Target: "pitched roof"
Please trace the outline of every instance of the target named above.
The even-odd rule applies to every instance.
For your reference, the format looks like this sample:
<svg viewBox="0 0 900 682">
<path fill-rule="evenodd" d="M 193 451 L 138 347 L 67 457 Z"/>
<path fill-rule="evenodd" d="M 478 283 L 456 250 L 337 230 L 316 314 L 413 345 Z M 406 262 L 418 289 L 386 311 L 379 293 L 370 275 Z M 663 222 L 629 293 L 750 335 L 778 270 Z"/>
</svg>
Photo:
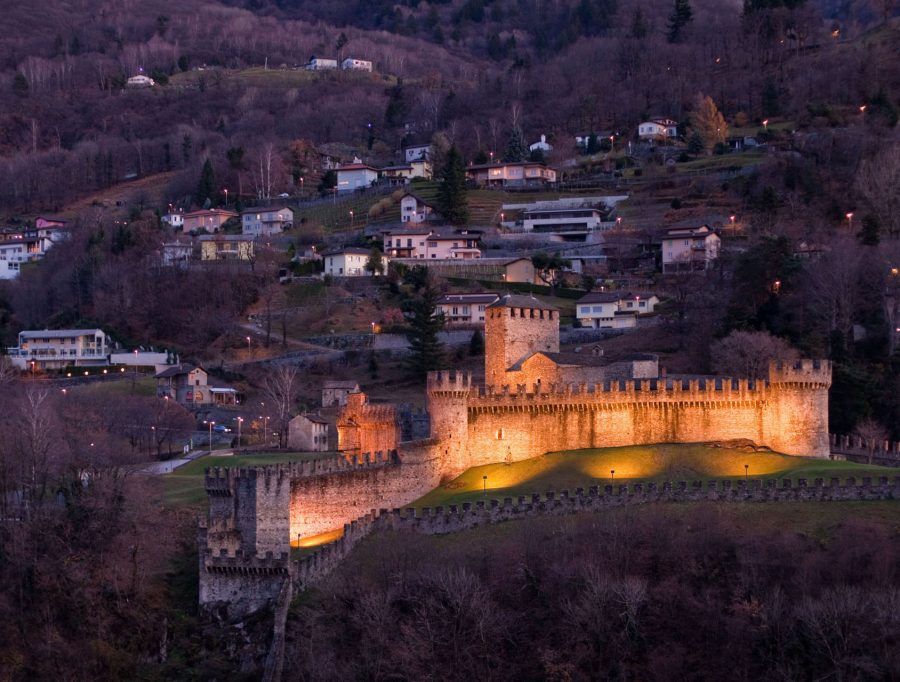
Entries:
<svg viewBox="0 0 900 682">
<path fill-rule="evenodd" d="M 716 233 L 707 225 L 702 225 L 698 227 L 685 227 L 668 229 L 664 234 L 663 239 L 690 237 L 705 237 Z"/>
<path fill-rule="evenodd" d="M 616 302 L 624 298 L 629 298 L 630 294 L 626 292 L 621 293 L 617 292 L 590 292 L 578 300 L 578 303 L 607 303 Z"/>
<path fill-rule="evenodd" d="M 75 336 L 79 336 L 94 335 L 98 333 L 103 333 L 101 329 L 70 329 L 48 330 L 30 330 L 20 332 L 19 336 L 23 338 L 69 338 Z"/>
<path fill-rule="evenodd" d="M 447 294 L 437 301 L 438 304 L 469 303 L 477 304 L 482 303 L 492 303 L 499 298 L 499 294 L 488 292 L 483 292 L 479 293 Z"/>
<path fill-rule="evenodd" d="M 372 250 L 359 247 L 346 247 L 338 249 L 332 250 L 321 254 L 323 256 L 329 256 L 345 254 L 366 255 L 370 254 Z"/>
<path fill-rule="evenodd" d="M 328 389 L 343 389 L 358 390 L 358 382 L 351 380 L 330 380 L 323 383 L 323 388 Z"/>
<path fill-rule="evenodd" d="M 544 162 L 521 161 L 523 162 L 499 162 L 484 164 L 477 164 L 468 166 L 466 170 L 482 170 L 494 168 L 499 168 L 511 166 L 540 166 L 546 168 L 550 168 Z"/>
<path fill-rule="evenodd" d="M 241 215 L 253 213 L 266 213 L 283 211 L 287 210 L 293 213 L 293 209 L 287 206 L 283 206 L 263 207 L 252 207 L 245 209 L 241 211 Z"/>
<path fill-rule="evenodd" d="M 337 168 L 337 172 L 345 171 L 362 170 L 369 170 L 377 172 L 377 169 L 367 164 L 361 163 L 352 163 L 350 164 L 343 165 Z"/>
<path fill-rule="evenodd" d="M 517 294 L 505 294 L 498 300 L 489 306 L 491 308 L 498 308 L 502 307 L 511 308 L 518 308 L 541 309 L 545 310 L 558 311 L 557 307 L 539 300 L 533 296 Z"/>
<path fill-rule="evenodd" d="M 182 375 L 188 374 L 193 371 L 198 369 L 205 372 L 202 367 L 181 363 L 183 364 L 174 365 L 159 372 L 154 376 L 157 378 L 170 378 Z"/>
<path fill-rule="evenodd" d="M 222 209 L 213 208 L 209 209 L 201 209 L 184 214 L 185 217 L 196 217 L 212 215 L 216 216 L 217 215 L 233 217 L 237 217 L 238 213 Z"/>
</svg>

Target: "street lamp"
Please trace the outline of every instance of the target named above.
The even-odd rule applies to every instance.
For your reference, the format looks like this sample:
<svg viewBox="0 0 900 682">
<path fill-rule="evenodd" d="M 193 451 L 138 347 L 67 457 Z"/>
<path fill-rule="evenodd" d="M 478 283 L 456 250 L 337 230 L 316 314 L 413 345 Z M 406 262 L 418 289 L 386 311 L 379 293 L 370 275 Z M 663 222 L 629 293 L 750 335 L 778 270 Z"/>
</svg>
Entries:
<svg viewBox="0 0 900 682">
<path fill-rule="evenodd" d="M 223 190 L 225 198 L 225 205 L 227 208 L 228 202 L 228 190 L 229 189 L 225 188 Z"/>
<path fill-rule="evenodd" d="M 212 433 L 213 427 L 216 422 L 214 421 L 206 421 L 203 423 L 207 423 L 209 428 L 209 451 L 211 455 L 213 448 L 212 437 Z"/>
<path fill-rule="evenodd" d="M 745 481 L 748 477 L 749 464 L 748 466 L 748 464 L 744 464 L 745 474 Z"/>
<path fill-rule="evenodd" d="M 487 475 L 483 475 L 483 492 L 486 496 L 486 484 L 488 476 Z"/>
<path fill-rule="evenodd" d="M 243 421 L 244 421 L 242 417 L 237 417 L 236 419 L 238 426 L 238 431 L 237 442 L 239 448 L 241 445 L 241 428 Z"/>
<path fill-rule="evenodd" d="M 251 351 L 251 338 L 252 337 L 248 336 L 246 337 L 245 337 L 248 344 L 248 355 Z"/>
<path fill-rule="evenodd" d="M 769 121 L 768 119 L 764 119 L 762 122 L 763 125 L 765 130 L 767 130 L 767 128 Z"/>
<path fill-rule="evenodd" d="M 373 347 L 374 349 L 375 341 L 375 322 L 373 321 L 369 324 L 371 324 L 372 342 Z"/>
<path fill-rule="evenodd" d="M 864 113 L 867 107 L 866 105 L 861 105 L 859 108 L 860 113 Z"/>
<path fill-rule="evenodd" d="M 736 216 L 732 214 L 729 218 L 731 226 L 732 232 L 734 232 L 735 228 L 735 222 Z"/>
<path fill-rule="evenodd" d="M 611 476 L 611 481 L 613 481 L 614 483 L 614 478 L 615 470 L 610 470 Z"/>
<path fill-rule="evenodd" d="M 852 229 L 852 221 L 854 213 L 853 212 L 849 212 L 844 216 L 847 218 L 848 222 L 848 227 L 851 231 Z"/>
<path fill-rule="evenodd" d="M 501 227 L 504 221 L 504 215 L 505 215 L 502 211 L 500 214 L 500 219 Z"/>
</svg>

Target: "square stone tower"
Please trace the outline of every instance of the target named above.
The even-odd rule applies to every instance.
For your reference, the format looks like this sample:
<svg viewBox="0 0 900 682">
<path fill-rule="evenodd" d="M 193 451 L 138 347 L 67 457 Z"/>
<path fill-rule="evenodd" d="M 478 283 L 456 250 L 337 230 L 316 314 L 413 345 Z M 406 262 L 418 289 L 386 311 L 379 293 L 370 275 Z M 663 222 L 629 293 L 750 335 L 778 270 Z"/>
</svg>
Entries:
<svg viewBox="0 0 900 682">
<path fill-rule="evenodd" d="M 507 294 L 486 308 L 485 331 L 485 384 L 499 387 L 506 383 L 505 377 L 508 369 L 535 352 L 559 353 L 559 310 L 553 306 L 540 301 L 533 296 Z"/>
</svg>

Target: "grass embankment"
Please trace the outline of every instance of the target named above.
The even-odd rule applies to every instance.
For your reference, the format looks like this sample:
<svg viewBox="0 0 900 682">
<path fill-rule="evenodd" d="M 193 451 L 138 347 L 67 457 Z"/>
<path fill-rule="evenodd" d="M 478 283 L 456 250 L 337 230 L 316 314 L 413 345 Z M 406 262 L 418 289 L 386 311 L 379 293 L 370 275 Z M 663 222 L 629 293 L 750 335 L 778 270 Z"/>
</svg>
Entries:
<svg viewBox="0 0 900 682">
<path fill-rule="evenodd" d="M 206 507 L 206 495 L 204 487 L 204 473 L 208 467 L 222 467 L 235 468 L 298 461 L 319 459 L 329 456 L 334 453 L 270 453 L 224 456 L 205 456 L 192 461 L 162 477 L 164 484 L 164 502 L 169 507 Z"/>
<path fill-rule="evenodd" d="M 498 499 L 545 492 L 623 482 L 742 479 L 746 471 L 750 478 L 822 478 L 860 476 L 897 475 L 897 469 L 847 462 L 795 457 L 768 451 L 758 452 L 696 444 L 668 445 L 636 446 L 555 452 L 510 464 L 498 463 L 471 468 L 450 482 L 435 489 L 409 506 L 418 507 L 457 504 L 485 499 Z"/>
</svg>

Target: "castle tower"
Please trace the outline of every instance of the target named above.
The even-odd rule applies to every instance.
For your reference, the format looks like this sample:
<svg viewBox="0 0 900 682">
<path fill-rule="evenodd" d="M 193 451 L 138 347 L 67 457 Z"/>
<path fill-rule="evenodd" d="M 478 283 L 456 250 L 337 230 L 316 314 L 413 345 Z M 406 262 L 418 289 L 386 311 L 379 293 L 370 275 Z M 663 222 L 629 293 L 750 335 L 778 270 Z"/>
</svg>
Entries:
<svg viewBox="0 0 900 682">
<path fill-rule="evenodd" d="M 542 302 L 532 296 L 508 294 L 486 308 L 485 331 L 485 384 L 499 387 L 507 383 L 505 379 L 507 370 L 533 353 L 540 351 L 554 353 L 559 353 L 559 310 L 553 306 Z"/>
<path fill-rule="evenodd" d="M 442 467 L 445 476 L 454 476 L 468 468 L 468 401 L 472 387 L 471 372 L 445 370 L 429 373 L 427 384 L 428 411 L 431 424 L 431 437 L 438 441 L 438 451 L 443 460 Z"/>
<path fill-rule="evenodd" d="M 792 455 L 828 458 L 830 454 L 828 410 L 828 392 L 832 379 L 831 361 L 804 359 L 792 364 L 771 363 L 769 371 L 769 386 L 771 398 L 766 409 L 766 432 L 768 436 L 768 445 L 777 451 Z"/>
</svg>

